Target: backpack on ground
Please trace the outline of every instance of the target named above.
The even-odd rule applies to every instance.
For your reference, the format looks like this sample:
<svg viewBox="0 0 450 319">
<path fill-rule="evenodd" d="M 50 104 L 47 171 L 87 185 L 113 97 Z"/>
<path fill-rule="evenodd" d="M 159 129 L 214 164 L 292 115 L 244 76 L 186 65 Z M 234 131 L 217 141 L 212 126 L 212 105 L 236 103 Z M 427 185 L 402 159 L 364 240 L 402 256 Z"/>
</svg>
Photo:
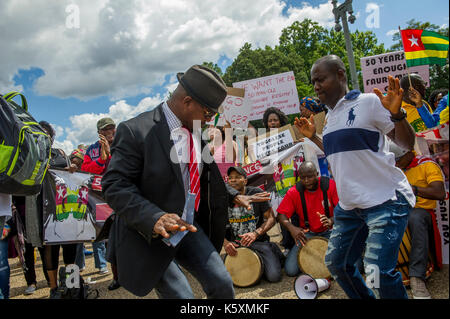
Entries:
<svg viewBox="0 0 450 319">
<path fill-rule="evenodd" d="M 97 289 L 93 289 L 85 282 L 83 278 L 79 273 L 74 275 L 77 277 L 75 281 L 79 283 L 78 287 L 74 287 L 70 288 L 66 286 L 66 278 L 72 274 L 67 271 L 66 267 L 62 266 L 59 270 L 59 281 L 57 289 L 59 293 L 60 299 L 97 299 L 99 296 L 99 292 Z"/>
<path fill-rule="evenodd" d="M 45 174 L 46 174 L 51 152 L 51 140 L 44 130 L 28 112 L 28 108 L 26 98 L 21 94 L 17 92 L 12 92 L 2 96 L 0 94 L 0 193 L 10 194 L 22 196 L 33 195 L 39 193 Z M 22 106 L 15 103 L 12 99 L 17 96 L 21 96 Z"/>
</svg>

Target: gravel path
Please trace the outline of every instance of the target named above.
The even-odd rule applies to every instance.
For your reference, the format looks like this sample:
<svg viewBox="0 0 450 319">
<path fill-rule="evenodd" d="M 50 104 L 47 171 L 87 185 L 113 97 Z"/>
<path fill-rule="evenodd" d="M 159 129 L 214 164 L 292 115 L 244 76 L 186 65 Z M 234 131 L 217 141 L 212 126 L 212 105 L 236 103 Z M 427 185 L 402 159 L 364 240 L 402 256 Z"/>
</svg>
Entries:
<svg viewBox="0 0 450 319">
<path fill-rule="evenodd" d="M 281 282 L 277 283 L 270 283 L 262 279 L 259 284 L 252 287 L 244 288 L 235 288 L 235 294 L 237 299 L 298 299 L 293 289 L 294 285 L 295 277 L 288 277 L 283 271 L 283 276 Z M 37 287 L 38 288 L 34 294 L 27 296 L 23 294 L 27 287 L 23 272 L 17 259 L 10 259 L 11 275 L 11 282 L 10 299 L 41 299 L 48 298 L 49 292 L 42 270 L 41 262 L 39 256 L 36 263 Z M 96 282 L 90 285 L 99 290 L 99 299 L 136 299 L 137 297 L 122 288 L 110 292 L 107 288 L 112 279 L 112 275 L 109 263 L 109 273 L 101 275 L 94 266 L 94 256 L 86 256 L 86 269 L 81 273 L 85 280 L 89 278 Z M 442 270 L 434 271 L 431 277 L 427 282 L 427 286 L 431 294 L 434 299 L 449 299 L 449 266 L 445 264 Z M 320 299 L 347 299 L 346 295 L 335 281 L 332 281 L 329 289 L 321 293 L 318 297 Z M 205 298 L 205 295 L 198 281 L 187 272 L 188 279 L 191 284 L 196 298 Z M 280 236 L 278 229 L 274 228 L 270 233 L 272 241 L 279 242 Z M 146 299 L 156 299 L 157 297 L 153 290 L 151 293 L 144 297 Z M 92 251 L 91 245 L 89 244 L 85 247 Z M 409 289 L 407 289 L 408 293 L 411 299 L 411 294 Z M 63 265 L 62 260 L 60 260 L 60 265 Z"/>
</svg>

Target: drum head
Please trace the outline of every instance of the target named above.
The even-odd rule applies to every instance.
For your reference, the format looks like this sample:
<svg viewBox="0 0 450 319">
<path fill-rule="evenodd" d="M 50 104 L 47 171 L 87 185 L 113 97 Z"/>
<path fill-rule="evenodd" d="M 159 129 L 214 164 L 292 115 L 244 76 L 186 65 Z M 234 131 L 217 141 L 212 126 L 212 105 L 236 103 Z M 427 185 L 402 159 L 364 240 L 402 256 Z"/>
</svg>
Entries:
<svg viewBox="0 0 450 319">
<path fill-rule="evenodd" d="M 316 236 L 311 238 L 307 241 L 306 245 L 300 248 L 298 254 L 298 264 L 300 269 L 305 273 L 316 279 L 322 278 L 327 279 L 331 278 L 331 274 L 326 266 L 324 261 L 326 252 L 328 247 L 328 240 L 323 237 Z"/>
<path fill-rule="evenodd" d="M 230 274 L 233 282 L 235 286 L 242 287 L 247 287 L 252 285 L 258 282 L 262 275 L 262 271 L 263 267 L 262 262 L 258 254 L 252 250 L 248 248 L 244 247 L 238 247 L 236 256 L 226 256 L 224 262 L 226 268 Z"/>
</svg>

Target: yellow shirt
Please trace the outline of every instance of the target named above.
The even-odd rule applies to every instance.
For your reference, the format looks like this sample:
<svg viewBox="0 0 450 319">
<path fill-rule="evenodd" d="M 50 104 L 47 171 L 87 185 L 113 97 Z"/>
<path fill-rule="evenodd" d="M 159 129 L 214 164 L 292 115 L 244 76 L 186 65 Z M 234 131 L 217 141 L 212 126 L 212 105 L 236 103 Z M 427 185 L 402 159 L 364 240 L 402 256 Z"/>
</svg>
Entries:
<svg viewBox="0 0 450 319">
<path fill-rule="evenodd" d="M 432 162 L 426 162 L 415 167 L 408 169 L 405 174 L 410 184 L 414 186 L 421 187 L 427 187 L 431 183 L 437 181 L 443 182 L 444 180 L 440 167 L 436 163 Z M 436 208 L 436 200 L 427 199 L 417 196 L 415 208 L 434 209 Z"/>
<path fill-rule="evenodd" d="M 416 132 L 420 132 L 428 129 L 424 122 L 423 121 L 416 107 L 403 101 L 402 102 L 402 108 L 406 111 L 407 115 L 407 120 L 411 125 L 415 131 Z M 424 104 L 428 107 L 428 111 L 429 110 L 431 114 L 433 112 L 430 106 L 424 100 Z"/>
</svg>

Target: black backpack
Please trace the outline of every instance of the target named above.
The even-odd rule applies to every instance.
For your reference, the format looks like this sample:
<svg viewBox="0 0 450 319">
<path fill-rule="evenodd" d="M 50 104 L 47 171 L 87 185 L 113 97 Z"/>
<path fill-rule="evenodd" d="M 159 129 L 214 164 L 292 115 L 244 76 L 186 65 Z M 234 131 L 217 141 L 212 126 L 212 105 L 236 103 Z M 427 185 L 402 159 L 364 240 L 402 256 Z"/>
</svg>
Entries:
<svg viewBox="0 0 450 319">
<path fill-rule="evenodd" d="M 71 274 L 66 271 L 66 267 L 61 267 L 59 270 L 59 278 L 58 291 L 61 299 L 97 299 L 99 295 L 98 289 L 93 289 L 86 283 L 81 275 L 78 275 L 79 284 L 79 288 L 68 288 L 66 284 L 66 278 Z"/>
<path fill-rule="evenodd" d="M 330 215 L 328 197 L 327 193 L 329 188 L 329 177 L 324 176 L 320 176 L 320 187 L 322 191 L 323 194 L 324 208 L 326 215 L 329 219 Z M 300 195 L 302 205 L 302 209 L 304 217 L 305 226 L 309 228 L 308 214 L 304 192 L 304 188 L 300 181 L 296 184 L 296 188 Z"/>
<path fill-rule="evenodd" d="M 24 96 L 17 92 L 12 92 L 2 96 L 0 94 L 0 193 L 12 194 L 22 196 L 33 195 L 39 193 L 44 178 L 46 174 L 51 152 L 51 140 L 44 130 L 28 112 L 27 102 Z M 20 96 L 22 100 L 22 107 L 11 100 L 16 96 Z"/>
</svg>

